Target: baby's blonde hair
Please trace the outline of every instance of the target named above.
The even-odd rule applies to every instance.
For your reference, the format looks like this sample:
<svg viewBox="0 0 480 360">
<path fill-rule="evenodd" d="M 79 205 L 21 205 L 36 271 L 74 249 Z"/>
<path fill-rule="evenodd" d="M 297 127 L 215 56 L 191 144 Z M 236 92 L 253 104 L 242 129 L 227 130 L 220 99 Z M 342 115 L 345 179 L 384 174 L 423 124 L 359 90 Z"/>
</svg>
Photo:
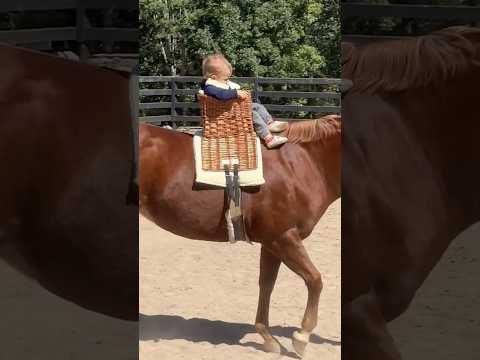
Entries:
<svg viewBox="0 0 480 360">
<path fill-rule="evenodd" d="M 209 55 L 203 60 L 202 64 L 202 68 L 203 76 L 205 79 L 209 78 L 217 73 L 218 69 L 217 65 L 218 61 L 222 61 L 224 63 L 229 67 L 231 73 L 232 71 L 232 66 L 228 60 L 221 54 L 211 54 L 213 55 Z"/>
</svg>

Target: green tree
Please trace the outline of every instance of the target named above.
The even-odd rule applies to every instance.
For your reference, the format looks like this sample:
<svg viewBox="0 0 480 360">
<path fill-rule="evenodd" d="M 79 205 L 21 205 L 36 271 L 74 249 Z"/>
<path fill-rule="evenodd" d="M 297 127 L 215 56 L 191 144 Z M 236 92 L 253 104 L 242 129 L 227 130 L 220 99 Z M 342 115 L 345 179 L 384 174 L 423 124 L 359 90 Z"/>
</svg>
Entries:
<svg viewBox="0 0 480 360">
<path fill-rule="evenodd" d="M 142 73 L 169 75 L 199 75 L 201 71 L 201 60 L 207 54 L 214 52 L 221 52 L 233 63 L 237 76 L 275 76 L 308 77 L 339 76 L 339 31 L 338 0 L 273 0 L 269 1 L 251 0 L 222 1 L 218 0 L 206 0 L 201 2 L 190 0 L 140 0 L 141 62 Z"/>
</svg>

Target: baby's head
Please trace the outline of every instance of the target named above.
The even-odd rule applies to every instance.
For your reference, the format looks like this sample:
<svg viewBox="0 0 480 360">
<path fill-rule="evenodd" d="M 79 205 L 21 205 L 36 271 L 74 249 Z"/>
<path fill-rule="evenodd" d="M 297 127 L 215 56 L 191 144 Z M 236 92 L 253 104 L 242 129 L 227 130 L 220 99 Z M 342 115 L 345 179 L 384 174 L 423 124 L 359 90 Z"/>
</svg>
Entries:
<svg viewBox="0 0 480 360">
<path fill-rule="evenodd" d="M 220 54 L 208 55 L 204 60 L 202 64 L 203 76 L 206 79 L 211 78 L 211 79 L 226 83 L 232 75 L 232 66 L 224 56 Z"/>
</svg>

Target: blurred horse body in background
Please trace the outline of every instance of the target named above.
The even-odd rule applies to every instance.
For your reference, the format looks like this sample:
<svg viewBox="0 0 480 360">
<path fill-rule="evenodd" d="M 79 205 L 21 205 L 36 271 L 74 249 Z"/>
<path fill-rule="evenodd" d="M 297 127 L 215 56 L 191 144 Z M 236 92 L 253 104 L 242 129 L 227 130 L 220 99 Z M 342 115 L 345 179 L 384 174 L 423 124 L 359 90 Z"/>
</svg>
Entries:
<svg viewBox="0 0 480 360">
<path fill-rule="evenodd" d="M 14 267 L 25 273 L 50 291 L 85 308 L 119 318 L 134 320 L 138 318 L 138 207 L 126 205 L 126 197 L 132 175 L 132 146 L 133 142 L 129 104 L 129 74 L 107 70 L 23 49 L 0 45 L 0 167 L 0 257 Z"/>
<path fill-rule="evenodd" d="M 426 36 L 368 45 L 357 48 L 350 44 L 342 44 L 343 60 L 342 76 L 353 81 L 353 88 L 344 96 L 342 104 L 343 123 L 342 214 L 342 359 L 401 359 L 386 324 L 405 311 L 416 292 L 456 235 L 480 219 L 480 140 L 479 86 L 480 82 L 480 30 L 469 28 L 449 28 Z"/>
</svg>

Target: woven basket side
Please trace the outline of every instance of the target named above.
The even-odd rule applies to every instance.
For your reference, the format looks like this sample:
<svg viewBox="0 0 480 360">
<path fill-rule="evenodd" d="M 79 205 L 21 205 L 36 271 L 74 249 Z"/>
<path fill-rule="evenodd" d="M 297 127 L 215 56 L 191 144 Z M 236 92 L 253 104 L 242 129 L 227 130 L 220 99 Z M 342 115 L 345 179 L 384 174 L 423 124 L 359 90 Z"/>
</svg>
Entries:
<svg viewBox="0 0 480 360">
<path fill-rule="evenodd" d="M 252 104 L 251 97 L 244 99 L 236 99 L 225 101 L 218 100 L 212 97 L 200 95 L 198 97 L 202 114 L 203 131 L 202 148 L 202 154 L 203 162 L 202 166 L 204 170 L 223 171 L 222 161 L 236 159 L 239 161 L 239 170 L 248 170 L 255 169 L 257 165 L 256 152 L 256 136 L 254 130 L 252 118 Z"/>
</svg>

